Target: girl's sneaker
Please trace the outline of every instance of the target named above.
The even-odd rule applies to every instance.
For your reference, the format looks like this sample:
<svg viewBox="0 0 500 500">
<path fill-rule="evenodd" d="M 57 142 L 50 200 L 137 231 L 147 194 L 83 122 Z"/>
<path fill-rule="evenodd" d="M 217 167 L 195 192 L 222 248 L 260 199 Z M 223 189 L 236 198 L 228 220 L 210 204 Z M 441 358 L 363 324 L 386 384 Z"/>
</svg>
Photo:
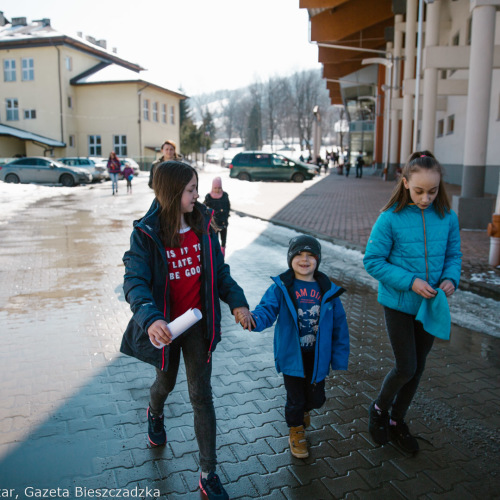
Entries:
<svg viewBox="0 0 500 500">
<path fill-rule="evenodd" d="M 389 416 L 387 411 L 379 410 L 375 409 L 375 402 L 372 402 L 369 408 L 369 432 L 372 438 L 376 443 L 381 445 L 386 444 L 389 440 Z"/>
<path fill-rule="evenodd" d="M 390 431 L 391 439 L 401 448 L 405 451 L 413 454 L 419 452 L 419 445 L 416 438 L 412 436 L 410 432 L 407 424 L 403 421 L 396 421 L 396 425 L 390 425 Z"/>
<path fill-rule="evenodd" d="M 149 406 L 147 410 L 148 424 L 148 439 L 152 446 L 162 446 L 166 444 L 167 438 L 165 429 L 164 424 L 164 415 L 154 416 L 151 411 Z"/>
<path fill-rule="evenodd" d="M 213 500 L 229 500 L 229 496 L 222 485 L 218 476 L 214 472 L 210 472 L 206 478 L 204 478 L 200 475 L 199 485 L 202 496 L 204 499 Z"/>
</svg>

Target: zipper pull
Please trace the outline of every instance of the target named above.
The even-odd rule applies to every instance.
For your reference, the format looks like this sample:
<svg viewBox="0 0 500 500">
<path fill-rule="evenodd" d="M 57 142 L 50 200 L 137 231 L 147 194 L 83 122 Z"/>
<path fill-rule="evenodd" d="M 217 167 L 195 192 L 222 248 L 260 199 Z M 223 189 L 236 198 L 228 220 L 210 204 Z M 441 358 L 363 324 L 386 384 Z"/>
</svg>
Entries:
<svg viewBox="0 0 500 500">
<path fill-rule="evenodd" d="M 208 355 L 207 364 L 210 363 L 212 352 L 210 351 L 209 350 Z"/>
</svg>

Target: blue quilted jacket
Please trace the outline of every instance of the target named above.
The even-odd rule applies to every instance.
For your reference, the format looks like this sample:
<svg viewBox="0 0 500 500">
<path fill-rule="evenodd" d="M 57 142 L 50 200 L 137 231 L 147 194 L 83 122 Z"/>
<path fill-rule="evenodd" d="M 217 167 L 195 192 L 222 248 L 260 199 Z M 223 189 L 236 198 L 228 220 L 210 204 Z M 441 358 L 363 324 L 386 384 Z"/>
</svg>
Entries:
<svg viewBox="0 0 500 500">
<path fill-rule="evenodd" d="M 423 211 L 415 205 L 411 204 L 395 214 L 394 207 L 381 213 L 372 229 L 366 249 L 364 259 L 365 268 L 369 274 L 379 281 L 378 300 L 384 306 L 412 315 L 416 315 L 423 298 L 411 290 L 415 278 L 419 278 L 428 282 L 432 287 L 437 288 L 443 280 L 449 279 L 457 287 L 460 279 L 461 265 L 460 237 L 458 219 L 455 212 L 451 211 L 441 218 L 432 205 Z"/>
<path fill-rule="evenodd" d="M 256 324 L 254 331 L 261 331 L 271 326 L 277 320 L 274 337 L 274 351 L 276 370 L 285 374 L 297 377 L 305 377 L 300 346 L 297 310 L 293 295 L 290 291 L 293 286 L 294 272 L 290 269 L 280 275 L 272 278 L 275 283 L 267 290 L 256 309 L 252 311 Z M 322 298 L 320 309 L 319 326 L 316 340 L 314 368 L 311 383 L 316 383 L 325 379 L 329 372 L 330 366 L 334 370 L 346 370 L 348 365 L 349 349 L 349 334 L 345 311 L 339 297 L 345 290 L 331 282 L 325 274 L 315 271 L 315 278 L 321 288 Z"/>
</svg>

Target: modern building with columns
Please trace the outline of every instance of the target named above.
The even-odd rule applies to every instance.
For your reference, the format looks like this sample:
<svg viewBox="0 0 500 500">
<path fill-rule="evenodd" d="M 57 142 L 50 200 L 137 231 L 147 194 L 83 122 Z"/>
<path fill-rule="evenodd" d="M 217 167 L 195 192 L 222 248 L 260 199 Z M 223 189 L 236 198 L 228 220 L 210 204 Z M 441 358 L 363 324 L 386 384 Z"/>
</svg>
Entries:
<svg viewBox="0 0 500 500">
<path fill-rule="evenodd" d="M 309 9 L 311 41 L 316 42 L 332 104 L 345 105 L 351 126 L 351 156 L 361 152 L 391 179 L 413 150 L 431 150 L 445 167 L 445 181 L 462 186 L 461 195 L 454 198 L 453 205 L 459 216 L 461 227 L 485 229 L 493 213 L 495 197 L 499 188 L 500 152 L 500 28 L 499 19 L 500 0 L 300 0 L 300 7 Z M 372 139 L 357 140 L 356 132 L 361 129 Z"/>
</svg>

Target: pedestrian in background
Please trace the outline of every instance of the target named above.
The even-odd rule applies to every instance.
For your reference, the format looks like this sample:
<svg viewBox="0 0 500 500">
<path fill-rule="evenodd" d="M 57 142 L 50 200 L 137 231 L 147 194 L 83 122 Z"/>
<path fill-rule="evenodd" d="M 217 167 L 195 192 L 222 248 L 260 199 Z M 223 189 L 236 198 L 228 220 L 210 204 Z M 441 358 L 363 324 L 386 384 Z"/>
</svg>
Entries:
<svg viewBox="0 0 500 500">
<path fill-rule="evenodd" d="M 126 179 L 127 185 L 127 193 L 132 194 L 132 182 L 134 175 L 133 170 L 131 167 L 129 162 L 125 162 L 125 166 L 122 172 L 123 177 Z"/>
<path fill-rule="evenodd" d="M 212 191 L 206 195 L 204 202 L 206 206 L 214 210 L 214 219 L 216 224 L 220 230 L 218 234 L 220 235 L 222 253 L 225 255 L 227 237 L 228 219 L 230 215 L 230 203 L 228 194 L 222 188 L 222 182 L 220 177 L 215 177 L 212 182 Z"/>
<path fill-rule="evenodd" d="M 175 142 L 170 140 L 166 140 L 161 146 L 161 150 L 162 156 L 151 164 L 150 175 L 148 186 L 153 190 L 153 179 L 155 170 L 158 165 L 166 161 L 177 160 L 181 160 L 181 156 L 177 154 L 176 150 L 176 146 Z"/>
<path fill-rule="evenodd" d="M 363 167 L 365 164 L 364 159 L 363 161 L 362 153 L 360 152 L 356 159 L 356 168 L 355 172 L 356 174 L 356 178 L 362 178 L 363 171 Z"/>
<path fill-rule="evenodd" d="M 118 193 L 118 177 L 121 172 L 121 164 L 119 159 L 114 151 L 112 151 L 109 156 L 107 163 L 107 167 L 112 183 L 112 194 L 115 195 L 115 192 Z"/>
<path fill-rule="evenodd" d="M 405 420 L 405 416 L 415 394 L 425 367 L 426 358 L 432 348 L 434 337 L 426 331 L 416 317 L 422 302 L 436 296 L 438 287 L 448 297 L 453 294 L 459 283 L 461 268 L 460 236 L 457 216 L 451 209 L 442 177 L 442 166 L 429 151 L 412 153 L 388 203 L 384 207 L 371 232 L 364 257 L 364 264 L 367 272 L 379 281 L 378 300 L 384 307 L 387 330 L 395 358 L 395 366 L 386 376 L 377 398 L 369 407 L 369 431 L 375 443 L 384 444 L 391 439 L 405 451 L 415 454 L 419 449 L 418 442 L 410 432 Z"/>
<path fill-rule="evenodd" d="M 277 371 L 283 373 L 286 392 L 285 419 L 289 429 L 289 444 L 292 455 L 297 458 L 307 458 L 309 454 L 304 430 L 310 425 L 310 410 L 321 408 L 326 400 L 325 391 L 325 379 L 330 370 L 346 370 L 348 365 L 349 349 L 349 336 L 346 315 L 339 297 L 345 290 L 331 282 L 328 276 L 318 271 L 321 258 L 321 247 L 319 241 L 310 236 L 302 235 L 294 238 L 290 241 L 287 257 L 289 269 L 280 275 L 272 278 L 274 283 L 266 292 L 258 305 L 252 313 L 256 324 L 254 331 L 261 331 L 269 327 L 277 320 L 274 336 L 274 357 Z"/>
<path fill-rule="evenodd" d="M 198 175 L 190 165 L 170 160 L 157 166 L 153 182 L 155 199 L 146 215 L 134 224 L 130 247 L 123 257 L 125 266 L 124 287 L 125 297 L 134 312 L 122 339 L 121 352 L 153 365 L 156 370 L 156 379 L 150 389 L 150 402 L 147 411 L 149 441 L 153 447 L 165 445 L 167 440 L 164 424 L 164 403 L 175 386 L 182 351 L 186 373 L 189 395 L 194 414 L 194 429 L 199 448 L 199 459 L 201 470 L 199 484 L 202 493 L 208 498 L 227 499 L 227 495 L 215 471 L 216 467 L 216 419 L 211 389 L 212 354 L 221 337 L 221 320 L 220 299 L 228 303 L 237 321 L 251 329 L 252 320 L 243 291 L 231 277 L 229 267 L 224 261 L 216 234 L 210 225 L 211 213 L 206 207 L 198 202 Z M 202 311 L 202 319 L 174 340 L 169 329 L 169 323 L 194 307 Z"/>
</svg>

